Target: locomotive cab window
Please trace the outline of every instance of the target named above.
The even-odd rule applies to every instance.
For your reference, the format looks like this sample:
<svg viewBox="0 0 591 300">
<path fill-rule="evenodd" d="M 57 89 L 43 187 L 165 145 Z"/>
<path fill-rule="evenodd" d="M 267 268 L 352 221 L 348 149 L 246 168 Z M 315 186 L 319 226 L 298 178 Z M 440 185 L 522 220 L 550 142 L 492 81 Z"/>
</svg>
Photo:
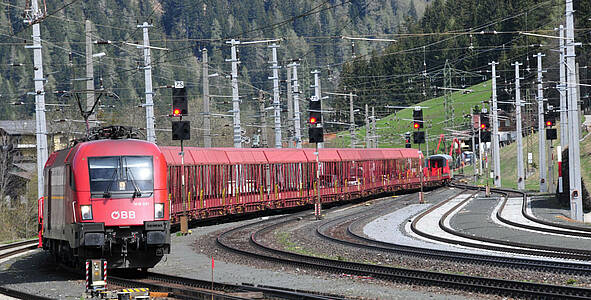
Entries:
<svg viewBox="0 0 591 300">
<path fill-rule="evenodd" d="M 93 197 L 108 198 L 150 197 L 153 191 L 153 161 L 151 156 L 111 156 L 109 157 L 90 157 L 88 161 L 89 165 L 90 190 Z"/>
</svg>

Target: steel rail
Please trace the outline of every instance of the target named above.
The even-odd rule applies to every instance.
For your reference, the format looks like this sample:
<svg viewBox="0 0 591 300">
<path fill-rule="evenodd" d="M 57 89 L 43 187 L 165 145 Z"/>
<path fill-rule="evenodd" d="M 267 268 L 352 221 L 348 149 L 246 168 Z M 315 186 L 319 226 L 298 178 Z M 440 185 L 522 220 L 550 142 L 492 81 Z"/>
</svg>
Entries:
<svg viewBox="0 0 591 300">
<path fill-rule="evenodd" d="M 10 247 L 6 247 L 6 246 L 1 249 L 0 250 L 7 250 L 14 248 L 18 248 L 20 249 L 17 249 L 13 250 L 3 253 L 0 254 L 0 259 L 8 258 L 8 257 L 32 250 L 37 249 L 37 241 L 28 241 L 24 242 L 21 242 L 13 244 L 10 245 Z M 22 247 L 24 248 L 20 248 L 18 247 Z"/>
<path fill-rule="evenodd" d="M 232 293 L 241 292 L 259 292 L 271 298 L 292 299 L 334 299 L 335 295 L 323 294 L 317 294 L 299 290 L 270 286 L 264 286 L 249 284 L 236 285 L 234 284 L 213 282 L 213 287 L 215 291 L 232 292 Z M 171 284 L 176 284 L 184 286 L 188 286 L 194 288 L 204 289 L 209 298 L 211 295 L 212 282 L 208 281 L 171 275 L 151 272 L 145 272 L 139 280 L 149 280 L 158 281 Z M 126 280 L 130 280 L 130 278 L 123 278 Z M 138 278 L 134 278 L 133 280 L 138 280 Z M 116 279 L 120 279 L 118 276 Z"/>
<path fill-rule="evenodd" d="M 540 253 L 536 255 L 544 256 L 566 258 L 586 261 L 591 260 L 591 251 L 558 247 L 547 246 L 510 241 L 472 235 L 456 230 L 445 225 L 445 222 L 452 213 L 471 199 L 466 199 L 445 213 L 439 221 L 439 227 L 446 232 L 462 237 L 479 241 L 512 247 L 518 247 L 527 249 L 531 249 L 530 253 Z M 515 248 L 510 248 L 505 252 L 513 252 Z"/>
<path fill-rule="evenodd" d="M 527 211 L 528 200 L 527 199 L 527 193 L 521 191 L 503 188 L 494 188 L 490 190 L 496 193 L 507 195 L 511 193 L 521 194 L 523 198 L 522 205 L 522 215 L 526 218 L 533 222 L 556 228 L 541 228 L 530 225 L 517 223 L 503 218 L 497 212 L 497 217 L 504 222 L 511 225 L 524 228 L 547 232 L 567 235 L 591 237 L 591 227 L 586 227 L 566 224 L 548 221 L 529 214 Z M 477 189 L 477 187 L 461 184 L 454 184 L 455 186 L 468 189 Z M 570 230 L 580 231 L 578 232 L 568 231 Z M 565 229 L 567 230 L 560 230 Z"/>
<path fill-rule="evenodd" d="M 417 228 L 417 223 L 424 217 L 440 206 L 444 204 L 443 202 L 418 215 L 411 224 L 411 230 L 415 233 L 426 238 L 446 243 L 458 244 L 464 246 L 502 252 L 507 252 L 544 257 L 550 257 L 583 261 L 588 261 L 591 257 L 591 252 L 589 251 L 572 249 L 566 250 L 562 248 L 542 246 L 506 241 L 495 239 L 470 235 L 450 228 L 444 225 L 444 221 L 449 215 L 449 214 L 471 198 L 468 198 L 447 212 L 439 221 L 439 227 L 443 230 L 451 234 L 473 240 L 489 243 L 490 244 L 482 244 L 474 242 L 457 240 L 447 238 L 430 234 L 422 231 Z M 496 244 L 504 246 L 489 245 L 491 244 Z"/>
<path fill-rule="evenodd" d="M 234 296 L 217 292 L 193 289 L 189 289 L 167 285 L 152 283 L 141 280 L 110 276 L 109 279 L 109 284 L 125 287 L 140 287 L 147 288 L 151 291 L 172 293 L 176 299 L 184 299 L 188 300 L 201 299 L 228 300 L 238 300 L 249 299 L 246 298 Z"/>
<path fill-rule="evenodd" d="M 4 286 L 0 286 L 0 295 L 5 295 L 11 297 L 13 297 L 19 299 L 42 300 L 51 300 L 55 298 L 53 298 L 41 296 L 20 291 L 8 288 Z"/>
<path fill-rule="evenodd" d="M 10 249 L 16 247 L 28 245 L 37 245 L 38 241 L 37 239 L 32 239 L 34 240 L 27 240 L 13 243 L 9 244 L 0 245 L 0 251 Z"/>
</svg>

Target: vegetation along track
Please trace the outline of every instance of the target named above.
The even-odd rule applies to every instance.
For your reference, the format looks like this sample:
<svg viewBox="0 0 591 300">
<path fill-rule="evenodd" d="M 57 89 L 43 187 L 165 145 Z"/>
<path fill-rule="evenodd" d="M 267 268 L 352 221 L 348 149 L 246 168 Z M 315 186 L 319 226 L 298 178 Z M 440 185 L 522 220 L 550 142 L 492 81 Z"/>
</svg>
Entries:
<svg viewBox="0 0 591 300">
<path fill-rule="evenodd" d="M 165 292 L 172 293 L 176 299 L 212 299 L 212 282 L 201 280 L 156 273 L 146 272 L 137 277 L 137 273 L 132 276 L 126 275 L 122 276 L 110 277 L 109 283 L 127 287 L 135 287 L 139 286 L 148 287 L 152 291 Z M 257 293 L 267 299 L 318 299 L 322 300 L 329 299 L 339 299 L 333 295 L 316 294 L 304 291 L 267 286 L 256 286 L 247 284 L 237 285 L 213 282 L 213 299 L 249 299 L 253 297 L 252 293 Z"/>
<path fill-rule="evenodd" d="M 408 284 L 432 285 L 475 292 L 489 293 L 499 295 L 536 298 L 586 299 L 591 298 L 591 289 L 535 283 L 443 273 L 375 265 L 324 258 L 294 253 L 268 246 L 261 242 L 261 236 L 298 219 L 298 217 L 289 216 L 287 217 L 274 219 L 274 223 L 270 225 L 263 225 L 263 221 L 237 227 L 220 234 L 217 239 L 217 243 L 226 249 L 245 255 L 282 264 L 289 264 L 294 266 L 310 268 L 322 271 L 340 274 L 352 274 Z M 238 233 L 257 226 L 264 226 L 264 228 L 255 231 L 250 234 L 250 241 L 256 250 L 242 248 L 231 238 Z"/>
<path fill-rule="evenodd" d="M 372 219 L 390 205 L 388 201 L 382 205 L 376 205 L 371 209 L 342 217 L 325 222 L 316 228 L 317 234 L 324 239 L 328 240 L 349 246 L 364 248 L 377 251 L 382 251 L 391 253 L 444 261 L 449 261 L 463 264 L 467 263 L 475 265 L 504 267 L 505 268 L 519 269 L 561 274 L 589 276 L 591 273 L 591 264 L 572 263 L 533 259 L 509 257 L 505 256 L 480 254 L 434 249 L 397 244 L 374 240 L 357 233 L 355 229 L 360 227 L 367 222 L 368 219 Z M 344 227 L 346 225 L 346 233 L 335 232 L 334 228 Z M 466 191 L 462 190 L 450 199 Z"/>
</svg>

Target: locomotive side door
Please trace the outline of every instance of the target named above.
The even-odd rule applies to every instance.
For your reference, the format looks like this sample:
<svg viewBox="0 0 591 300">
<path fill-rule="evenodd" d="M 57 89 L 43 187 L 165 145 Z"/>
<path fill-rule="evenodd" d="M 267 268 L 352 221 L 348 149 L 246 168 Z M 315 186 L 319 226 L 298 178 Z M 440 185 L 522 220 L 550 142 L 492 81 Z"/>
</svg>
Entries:
<svg viewBox="0 0 591 300">
<path fill-rule="evenodd" d="M 46 221 L 45 223 L 47 227 L 45 230 L 48 234 L 51 234 L 51 226 L 53 222 L 52 217 L 51 210 L 52 212 L 52 201 L 53 203 L 51 192 L 51 169 L 48 169 L 48 171 L 45 177 L 46 179 L 46 195 L 44 208 L 46 217 Z"/>
</svg>

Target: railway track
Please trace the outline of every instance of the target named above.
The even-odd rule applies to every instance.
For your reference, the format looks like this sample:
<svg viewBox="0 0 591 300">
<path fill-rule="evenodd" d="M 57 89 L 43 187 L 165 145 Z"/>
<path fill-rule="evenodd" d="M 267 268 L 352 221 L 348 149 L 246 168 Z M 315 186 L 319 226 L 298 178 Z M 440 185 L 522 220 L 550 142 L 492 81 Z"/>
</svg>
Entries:
<svg viewBox="0 0 591 300">
<path fill-rule="evenodd" d="M 0 259 L 8 258 L 37 248 L 38 242 L 37 240 L 27 240 L 19 242 L 0 246 Z M 51 298 L 36 295 L 9 288 L 4 286 L 0 286 L 0 294 L 20 299 L 43 300 L 50 300 Z"/>
<path fill-rule="evenodd" d="M 254 297 L 265 299 L 308 299 L 312 300 L 345 299 L 335 295 L 310 293 L 311 292 L 267 286 L 243 284 L 239 285 L 213 282 L 213 292 L 212 289 L 212 282 L 157 273 L 147 272 L 139 278 L 111 276 L 109 280 L 110 284 L 127 287 L 147 287 L 152 291 L 165 292 L 170 293 L 176 299 L 218 299 L 232 300 L 241 299 L 251 299 Z"/>
<path fill-rule="evenodd" d="M 528 205 L 527 194 L 523 192 L 508 189 L 498 188 L 492 188 L 491 191 L 503 196 L 504 198 L 501 208 L 496 215 L 499 220 L 509 225 L 525 229 L 545 232 L 550 233 L 580 237 L 591 237 L 591 227 L 576 226 L 567 224 L 552 222 L 539 218 L 528 212 Z M 503 217 L 502 212 L 507 203 L 507 200 L 510 194 L 517 194 L 522 198 L 521 213 L 524 218 L 538 225 L 544 225 L 542 226 L 538 226 L 514 222 Z M 461 184 L 453 184 L 458 187 L 473 190 L 480 188 L 477 187 Z"/>
<path fill-rule="evenodd" d="M 218 236 L 217 243 L 226 249 L 249 256 L 283 264 L 289 264 L 293 266 L 310 268 L 331 273 L 369 276 L 373 278 L 402 283 L 413 284 L 431 285 L 475 292 L 489 293 L 498 295 L 537 298 L 588 299 L 591 295 L 591 289 L 517 281 L 452 274 L 408 269 L 368 264 L 312 256 L 295 253 L 265 245 L 261 237 L 279 228 L 297 220 L 297 218 L 289 217 L 276 220 L 274 224 L 265 225 L 261 222 L 242 226 L 226 231 Z M 243 235 L 250 226 L 264 226 L 250 234 L 250 242 L 256 247 L 256 251 L 244 249 L 235 246 L 231 236 L 239 232 Z M 485 257 L 479 257 L 481 261 Z"/>
<path fill-rule="evenodd" d="M 25 240 L 27 241 L 23 241 L 5 245 L 1 245 L 0 248 L 0 259 L 2 259 L 10 257 L 27 251 L 36 249 L 38 244 L 38 240 Z"/>
<path fill-rule="evenodd" d="M 473 248 L 477 248 L 501 252 L 518 253 L 516 254 L 552 258 L 570 259 L 581 261 L 587 261 L 591 260 L 591 251 L 585 250 L 571 249 L 515 242 L 511 241 L 471 235 L 452 228 L 446 225 L 446 221 L 452 213 L 472 199 L 467 198 L 450 209 L 439 220 L 438 225 L 443 231 L 464 239 L 453 239 L 443 236 L 428 233 L 419 229 L 417 225 L 422 219 L 446 203 L 444 202 L 432 207 L 414 218 L 411 224 L 411 230 L 416 234 L 425 238 L 451 244 L 455 244 Z M 508 195 L 503 194 L 505 198 Z"/>
<path fill-rule="evenodd" d="M 316 228 L 317 235 L 326 240 L 353 247 L 358 247 L 367 249 L 430 259 L 486 266 L 495 266 L 561 274 L 590 276 L 591 272 L 591 264 L 572 263 L 543 260 L 509 257 L 497 255 L 476 254 L 444 250 L 441 250 L 397 244 L 374 240 L 357 233 L 355 229 L 360 227 L 366 223 L 366 219 L 375 216 L 375 213 L 385 208 L 381 206 L 377 206 L 370 210 L 342 217 L 323 223 Z M 336 234 L 332 228 L 341 228 L 346 228 L 344 234 Z"/>
</svg>

